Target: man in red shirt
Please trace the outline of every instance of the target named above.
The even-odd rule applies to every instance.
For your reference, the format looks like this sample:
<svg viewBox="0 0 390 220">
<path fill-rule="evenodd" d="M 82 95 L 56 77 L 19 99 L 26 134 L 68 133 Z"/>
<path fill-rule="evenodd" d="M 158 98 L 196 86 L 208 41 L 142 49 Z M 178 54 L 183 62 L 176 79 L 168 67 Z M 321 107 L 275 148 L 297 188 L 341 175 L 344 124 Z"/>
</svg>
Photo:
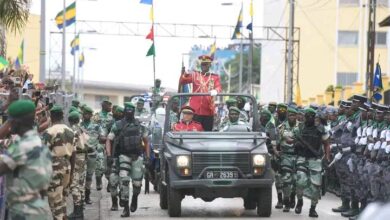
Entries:
<svg viewBox="0 0 390 220">
<path fill-rule="evenodd" d="M 212 60 L 211 56 L 203 55 L 198 58 L 201 62 L 201 72 L 197 71 L 191 74 L 186 73 L 185 69 L 183 66 L 181 78 L 179 83 L 182 85 L 192 83 L 193 93 L 211 93 L 211 96 L 194 96 L 190 98 L 189 105 L 193 108 L 195 113 L 194 120 L 202 124 L 203 128 L 207 131 L 212 131 L 213 127 L 214 119 L 214 115 L 215 109 L 213 96 L 222 91 L 219 75 L 209 72 Z"/>
<path fill-rule="evenodd" d="M 203 131 L 203 128 L 201 124 L 195 121 L 193 121 L 194 111 L 190 106 L 184 106 L 181 111 L 183 115 L 183 118 L 177 123 L 173 125 L 173 131 Z"/>
</svg>

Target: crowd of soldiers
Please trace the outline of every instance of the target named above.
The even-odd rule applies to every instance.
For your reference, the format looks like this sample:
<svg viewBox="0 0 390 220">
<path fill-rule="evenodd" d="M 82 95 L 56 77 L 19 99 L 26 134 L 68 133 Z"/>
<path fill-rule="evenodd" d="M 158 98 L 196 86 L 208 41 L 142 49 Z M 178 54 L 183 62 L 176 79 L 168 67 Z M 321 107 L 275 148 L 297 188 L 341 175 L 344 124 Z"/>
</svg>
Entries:
<svg viewBox="0 0 390 220">
<path fill-rule="evenodd" d="M 267 145 L 272 157 L 272 167 L 275 173 L 275 185 L 278 197 L 276 208 L 288 212 L 295 207 L 295 213 L 301 213 L 303 204 L 302 195 L 311 199 L 310 217 L 319 217 L 315 210 L 319 199 L 326 191 L 334 193 L 341 198 L 341 206 L 331 210 L 354 220 L 370 202 L 388 202 L 390 198 L 390 170 L 389 166 L 390 156 L 390 107 L 375 103 L 369 104 L 366 97 L 359 95 L 354 95 L 351 101 L 344 100 L 340 102 L 339 108 L 328 106 L 320 106 L 313 104 L 305 108 L 298 107 L 293 103 L 289 105 L 272 103 L 262 107 L 260 115 L 261 131 L 265 132 L 269 139 Z"/>
</svg>

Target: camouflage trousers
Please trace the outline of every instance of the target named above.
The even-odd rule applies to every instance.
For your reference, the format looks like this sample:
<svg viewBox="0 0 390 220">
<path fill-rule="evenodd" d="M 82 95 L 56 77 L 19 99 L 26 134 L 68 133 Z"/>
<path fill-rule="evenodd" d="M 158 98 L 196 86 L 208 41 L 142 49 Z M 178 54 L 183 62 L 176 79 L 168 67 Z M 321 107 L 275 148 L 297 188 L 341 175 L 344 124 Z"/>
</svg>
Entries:
<svg viewBox="0 0 390 220">
<path fill-rule="evenodd" d="M 70 173 L 71 167 L 69 159 L 64 157 L 53 157 L 52 161 L 53 171 L 53 177 L 48 189 L 48 198 L 49 204 L 53 217 L 53 219 L 58 220 L 63 220 L 66 215 L 66 199 L 69 193 Z"/>
<path fill-rule="evenodd" d="M 43 198 L 45 199 L 39 199 L 32 202 L 34 203 L 38 203 L 43 204 L 41 208 L 39 209 L 32 209 L 29 205 L 25 203 L 15 204 L 8 208 L 8 219 L 15 220 L 49 220 L 53 219 L 51 213 L 48 203 L 47 197 Z"/>
<path fill-rule="evenodd" d="M 119 176 L 120 200 L 125 201 L 129 201 L 130 193 L 129 184 L 131 179 L 133 188 L 133 195 L 139 195 L 142 186 L 142 182 L 144 170 L 143 160 L 141 156 L 135 155 L 128 156 L 124 155 L 119 155 Z M 118 186 L 117 185 L 110 186 L 114 188 Z"/>
<path fill-rule="evenodd" d="M 352 161 L 352 153 L 343 153 L 343 155 L 341 159 L 336 162 L 334 166 L 335 166 L 336 173 L 340 183 L 340 195 L 343 199 L 344 198 L 352 199 L 353 196 L 355 196 L 352 189 L 353 189 L 353 185 L 355 180 L 354 174 L 350 169 L 348 164 L 348 160 L 351 159 Z"/>
<path fill-rule="evenodd" d="M 96 152 L 92 152 L 94 153 L 88 153 L 87 157 L 86 178 L 85 184 L 85 188 L 90 190 L 91 188 L 92 182 L 92 178 L 96 168 Z"/>
<path fill-rule="evenodd" d="M 281 180 L 283 188 L 283 193 L 284 197 L 289 197 L 293 191 L 294 192 L 295 192 L 296 184 L 296 176 L 295 178 L 296 165 L 297 155 L 289 154 L 282 154 L 281 157 L 281 173 L 280 171 L 281 176 Z"/>
<path fill-rule="evenodd" d="M 70 184 L 70 189 L 73 199 L 73 203 L 78 206 L 83 204 L 85 193 L 85 189 L 86 167 L 86 154 L 84 153 L 78 153 L 77 155 L 76 153 L 75 166 L 72 181 L 71 186 Z"/>
<path fill-rule="evenodd" d="M 112 164 L 111 167 L 111 171 L 109 177 L 109 182 L 110 192 L 112 197 L 117 197 L 118 195 L 118 190 L 120 181 L 119 174 L 119 159 L 117 158 L 115 159 L 114 159 Z"/>
<path fill-rule="evenodd" d="M 97 147 L 97 151 L 96 164 L 95 174 L 96 178 L 100 178 L 105 174 L 106 170 L 106 156 L 104 146 L 101 144 L 100 143 Z"/>
<path fill-rule="evenodd" d="M 271 160 L 272 167 L 274 171 L 275 181 L 275 186 L 277 190 L 277 193 L 282 193 L 283 188 L 283 184 L 281 179 L 280 168 L 280 158 L 274 155 L 273 155 L 271 159 L 272 161 Z"/>
<path fill-rule="evenodd" d="M 321 195 L 321 190 L 322 178 L 321 174 L 322 170 L 322 163 L 321 159 L 309 158 L 298 156 L 296 164 L 297 173 L 296 174 L 296 193 L 298 198 L 300 199 L 304 196 L 308 197 L 311 201 L 311 205 L 316 205 Z"/>
</svg>

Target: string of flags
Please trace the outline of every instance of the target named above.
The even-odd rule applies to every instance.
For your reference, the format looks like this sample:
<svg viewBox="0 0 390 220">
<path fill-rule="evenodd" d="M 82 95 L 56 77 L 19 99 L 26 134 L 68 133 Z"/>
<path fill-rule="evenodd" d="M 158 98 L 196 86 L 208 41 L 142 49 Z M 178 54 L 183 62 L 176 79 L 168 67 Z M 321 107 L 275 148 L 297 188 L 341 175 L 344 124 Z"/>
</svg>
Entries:
<svg viewBox="0 0 390 220">
<path fill-rule="evenodd" d="M 146 56 L 155 56 L 156 52 L 155 50 L 154 33 L 154 15 L 153 0 L 141 0 L 140 3 L 143 4 L 149 5 L 151 6 L 150 11 L 149 17 L 151 22 L 152 22 L 152 25 L 150 29 L 150 32 L 147 34 L 146 39 L 148 39 L 152 41 L 152 44 L 148 50 Z"/>
</svg>

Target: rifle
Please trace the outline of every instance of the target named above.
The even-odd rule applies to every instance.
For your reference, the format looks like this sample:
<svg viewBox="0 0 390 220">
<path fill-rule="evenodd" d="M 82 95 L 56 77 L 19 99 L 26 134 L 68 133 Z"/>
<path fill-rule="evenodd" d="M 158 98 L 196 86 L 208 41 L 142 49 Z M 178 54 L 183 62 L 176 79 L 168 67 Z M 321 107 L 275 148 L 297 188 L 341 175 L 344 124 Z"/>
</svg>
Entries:
<svg viewBox="0 0 390 220">
<path fill-rule="evenodd" d="M 321 155 L 321 151 L 316 151 L 318 150 L 313 149 L 313 147 L 303 140 L 300 136 L 296 136 L 296 140 L 299 142 L 305 147 L 312 153 L 317 157 L 321 157 L 322 153 Z"/>
</svg>

